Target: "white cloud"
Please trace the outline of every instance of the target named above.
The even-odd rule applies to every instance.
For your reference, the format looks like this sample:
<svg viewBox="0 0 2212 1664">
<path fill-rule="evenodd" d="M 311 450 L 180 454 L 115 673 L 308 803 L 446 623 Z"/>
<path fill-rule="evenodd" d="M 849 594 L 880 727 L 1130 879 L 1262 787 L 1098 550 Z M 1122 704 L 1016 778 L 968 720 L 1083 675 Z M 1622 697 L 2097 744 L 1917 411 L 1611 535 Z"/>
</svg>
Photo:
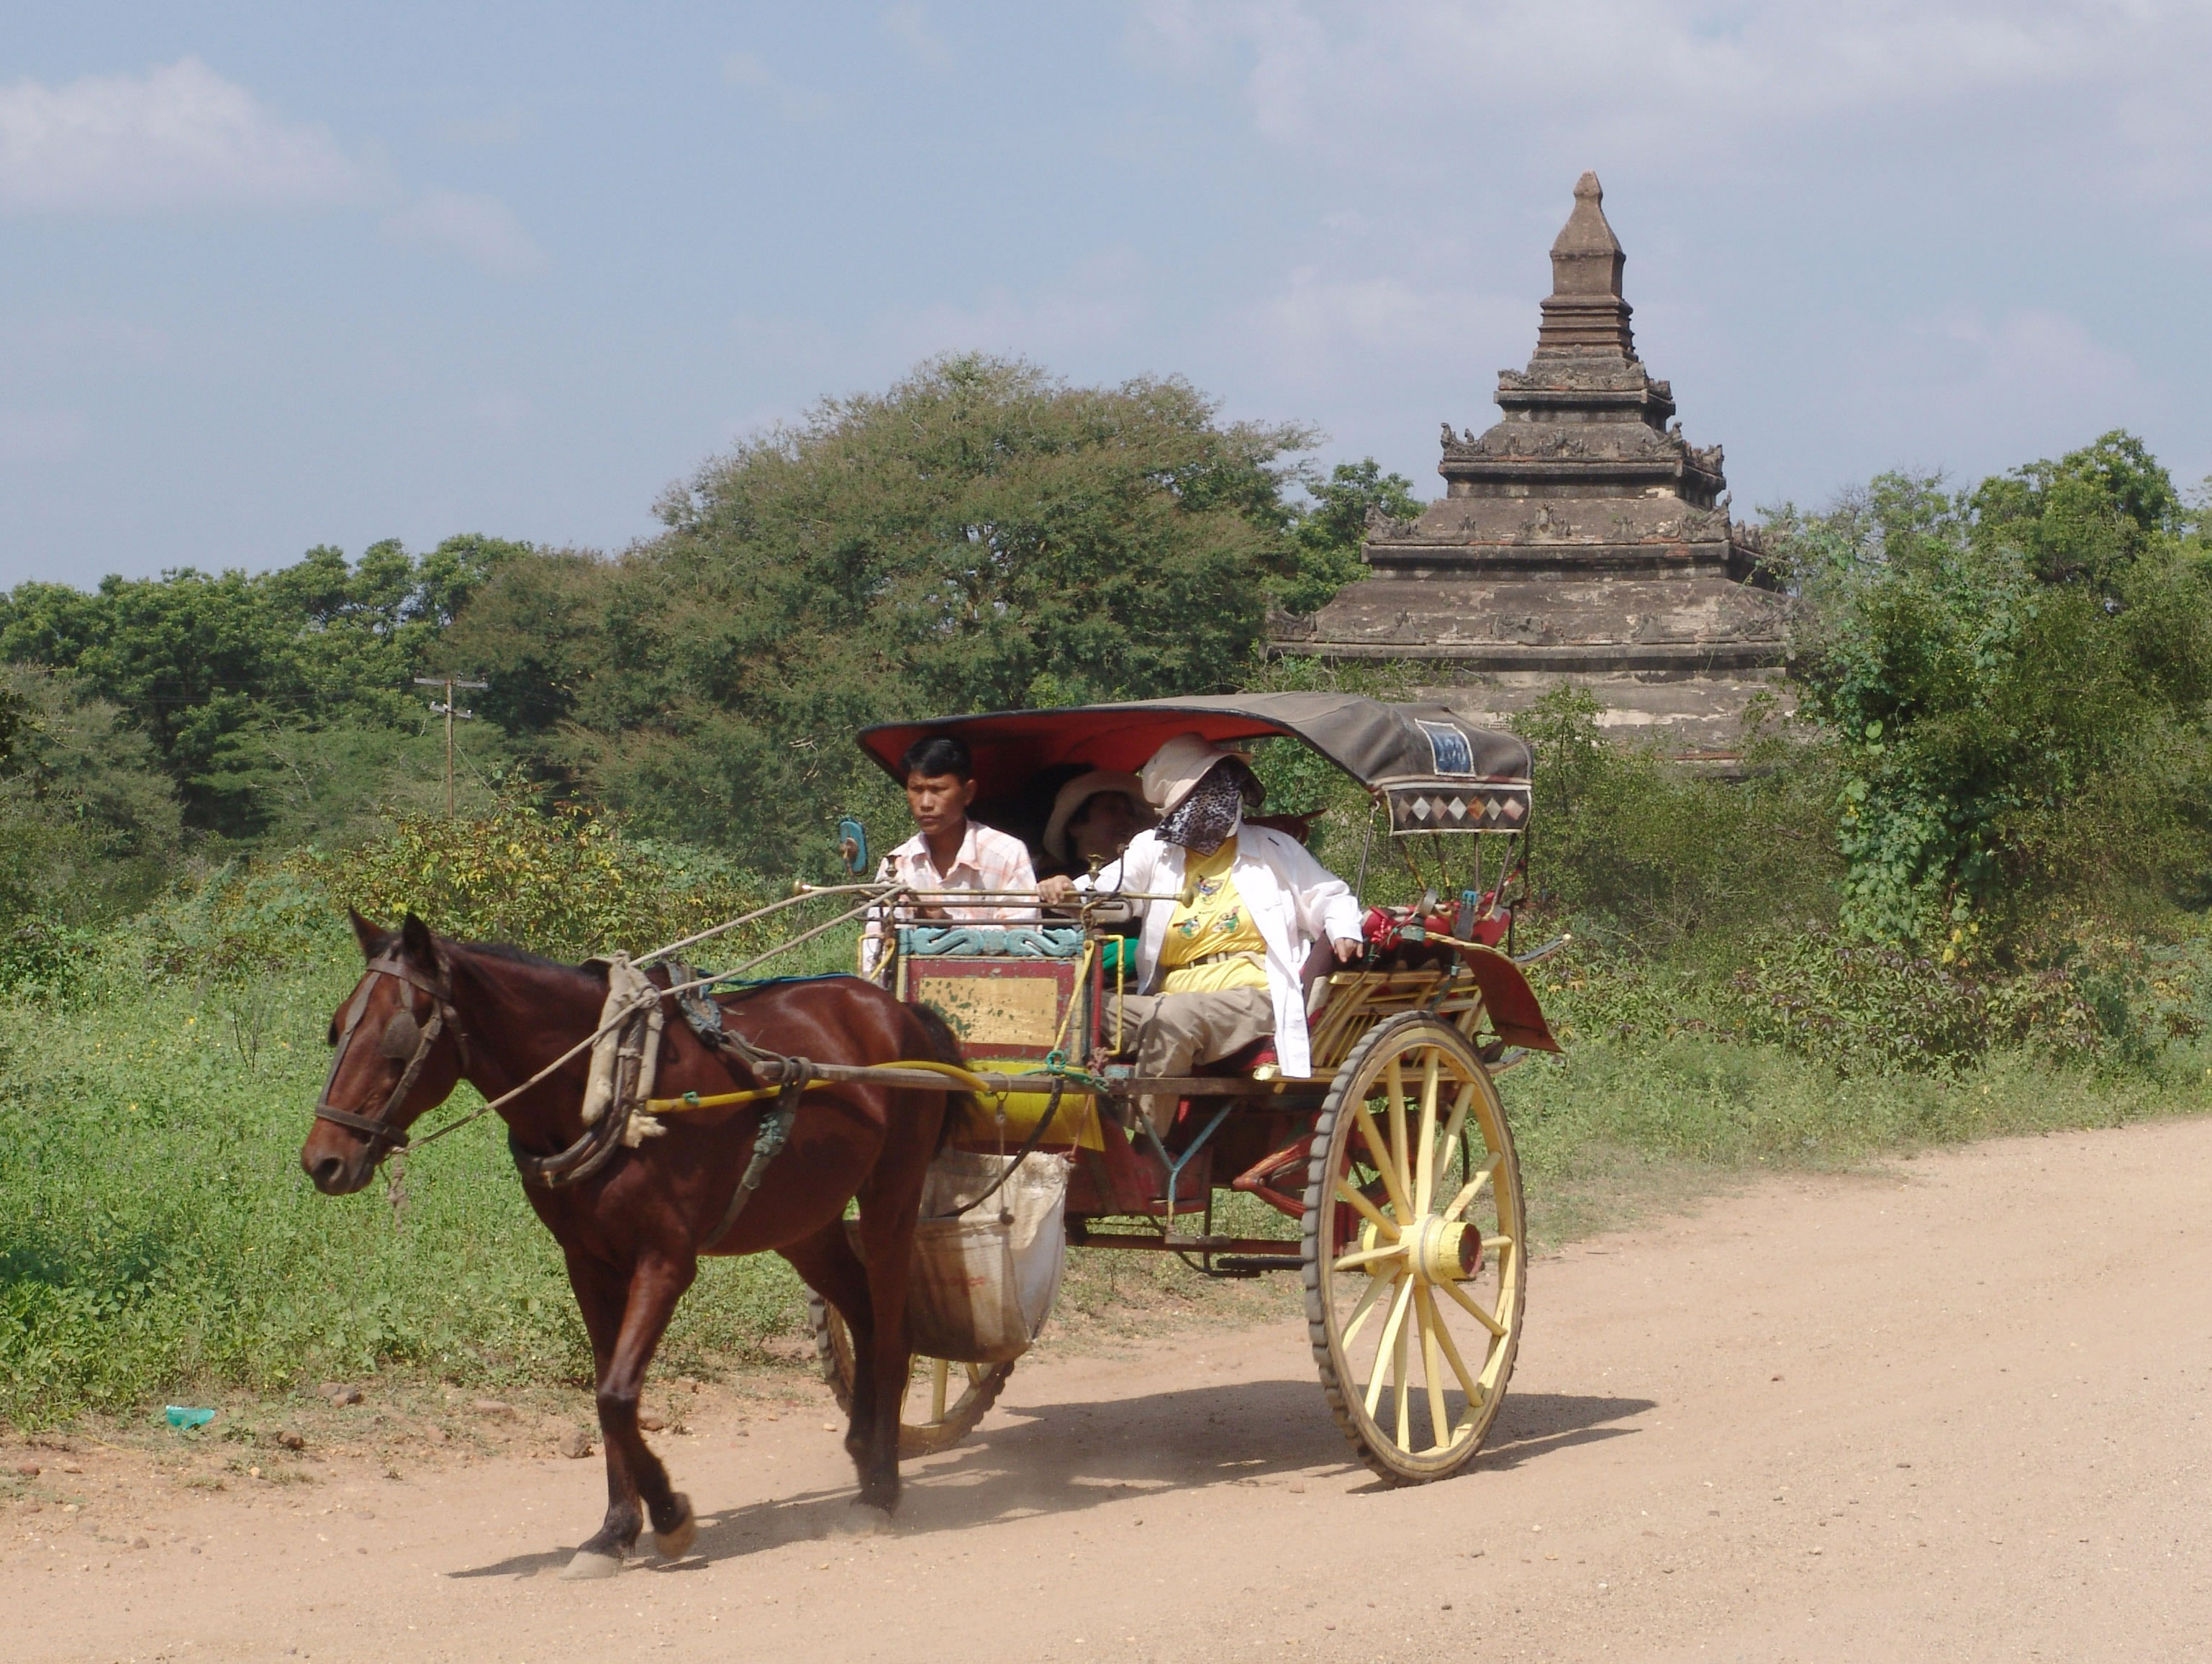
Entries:
<svg viewBox="0 0 2212 1664">
<path fill-rule="evenodd" d="M 880 18 L 883 29 L 918 62 L 928 69 L 940 70 L 951 67 L 952 55 L 942 40 L 929 29 L 924 8 L 912 0 L 904 0 L 888 8 Z"/>
<path fill-rule="evenodd" d="M 1480 376 L 1495 367 L 1498 343 L 1534 333 L 1534 310 L 1524 298 L 1486 295 L 1463 288 L 1420 287 L 1397 276 L 1329 276 L 1316 265 L 1294 269 L 1281 288 L 1249 307 L 1242 320 L 1252 358 L 1268 364 L 1281 384 L 1301 390 L 1334 386 L 1348 375 L 1368 379 L 1415 362 L 1428 373 L 1441 369 Z"/>
<path fill-rule="evenodd" d="M 817 120 L 834 112 L 835 101 L 826 94 L 793 87 L 780 76 L 756 53 L 741 50 L 726 55 L 722 63 L 722 76 L 726 83 L 759 94 L 758 100 L 787 118 L 799 120 Z"/>
<path fill-rule="evenodd" d="M 370 171 L 346 155 L 320 125 L 287 123 L 193 57 L 144 74 L 90 76 L 53 87 L 27 79 L 0 90 L 0 204 L 24 210 L 118 213 L 315 205 L 357 197 L 373 184 Z"/>
<path fill-rule="evenodd" d="M 384 229 L 394 240 L 440 248 L 459 254 L 480 269 L 495 276 L 519 276 L 534 274 L 544 264 L 544 255 L 510 209 L 494 197 L 445 191 L 431 191 L 386 219 Z"/>
<path fill-rule="evenodd" d="M 2139 431 L 2157 422 L 2167 400 L 2130 356 L 2101 342 L 2074 318 L 2046 309 L 2021 307 L 1992 317 L 1966 311 L 1910 322 L 1902 331 L 1886 331 L 1848 372 L 1849 398 L 1885 426 L 1892 440 L 1930 460 L 1948 463 L 1977 473 L 2088 443 L 2100 431 L 2122 425 Z M 1915 385 L 1909 409 L 1898 409 L 1893 396 L 1900 378 L 1910 376 Z M 1977 451 L 1972 457 L 1951 454 L 1966 435 Z"/>
<path fill-rule="evenodd" d="M 1735 149 L 1756 130 L 1794 131 L 1903 109 L 1953 112 L 1992 96 L 2034 100 L 2057 89 L 2091 90 L 2118 121 L 2124 111 L 2159 110 L 2158 123 L 2131 118 L 2138 139 L 2174 152 L 2201 146 L 2212 129 L 2201 79 L 2212 36 L 2212 9 L 2178 0 L 1836 0 L 1826 5 L 1769 5 L 1718 11 L 1706 0 L 1595 0 L 1589 4 L 1530 6 L 1507 0 L 1145 0 L 1135 30 L 1138 50 L 1185 71 L 1235 68 L 1256 129 L 1283 143 L 1364 155 L 1395 151 L 1416 136 L 1459 132 L 1506 118 L 1595 138 Z"/>
<path fill-rule="evenodd" d="M 765 64 L 757 54 L 748 52 L 735 52 L 726 56 L 722 66 L 723 78 L 731 85 L 765 88 L 775 85 L 775 78 Z"/>
<path fill-rule="evenodd" d="M 1093 253 L 1063 275 L 1024 295 L 997 285 L 963 303 L 947 301 L 921 307 L 902 303 L 884 308 L 872 320 L 877 335 L 894 357 L 909 361 L 937 353 L 971 350 L 1030 357 L 1048 364 L 1063 355 L 1094 353 L 1106 343 L 1130 340 L 1146 315 L 1146 275 L 1140 260 L 1127 248 Z"/>
</svg>

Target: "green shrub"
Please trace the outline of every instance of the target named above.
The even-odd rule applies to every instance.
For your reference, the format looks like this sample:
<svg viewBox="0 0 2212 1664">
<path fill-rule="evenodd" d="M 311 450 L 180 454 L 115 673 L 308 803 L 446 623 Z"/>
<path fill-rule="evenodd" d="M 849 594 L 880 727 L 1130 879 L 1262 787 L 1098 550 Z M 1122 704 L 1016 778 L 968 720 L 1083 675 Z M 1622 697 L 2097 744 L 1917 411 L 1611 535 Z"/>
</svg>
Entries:
<svg viewBox="0 0 2212 1664">
<path fill-rule="evenodd" d="M 286 867 L 335 902 L 388 925 L 410 910 L 449 936 L 514 943 L 554 957 L 576 959 L 618 948 L 639 953 L 753 909 L 769 899 L 765 883 L 724 858 L 698 850 L 626 837 L 612 823 L 578 805 L 544 812 L 512 793 L 481 816 L 459 819 L 425 817 L 404 818 L 390 838 L 333 855 L 302 853 Z M 726 956 L 767 938 L 763 932 L 721 938 L 715 951 Z"/>
</svg>

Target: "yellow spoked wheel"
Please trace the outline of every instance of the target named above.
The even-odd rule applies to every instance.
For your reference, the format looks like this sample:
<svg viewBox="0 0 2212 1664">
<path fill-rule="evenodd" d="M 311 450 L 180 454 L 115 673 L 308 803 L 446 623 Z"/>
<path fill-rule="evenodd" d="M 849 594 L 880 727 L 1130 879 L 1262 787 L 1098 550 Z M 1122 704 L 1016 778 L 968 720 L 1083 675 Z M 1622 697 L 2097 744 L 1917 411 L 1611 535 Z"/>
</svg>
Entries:
<svg viewBox="0 0 2212 1664">
<path fill-rule="evenodd" d="M 1499 1096 L 1480 1058 L 1451 1025 L 1413 1012 L 1379 1023 L 1354 1049 L 1338 1072 L 1317 1125 L 1306 1197 L 1303 1270 L 1310 1337 L 1325 1391 L 1338 1423 L 1367 1465 L 1394 1482 L 1422 1483 L 1453 1474 L 1479 1449 L 1499 1409 L 1517 1348 L 1524 1311 L 1526 1240 L 1521 1179 Z"/>
<path fill-rule="evenodd" d="M 908 1391 L 901 1412 L 899 1458 L 908 1460 L 934 1454 L 952 1446 L 972 1431 L 1000 1394 L 1014 1364 L 979 1365 L 916 1356 L 910 1360 Z M 854 1364 L 851 1335 L 841 1315 L 818 1296 L 810 1294 L 809 1305 L 818 1360 L 840 1408 L 850 1415 Z"/>
</svg>

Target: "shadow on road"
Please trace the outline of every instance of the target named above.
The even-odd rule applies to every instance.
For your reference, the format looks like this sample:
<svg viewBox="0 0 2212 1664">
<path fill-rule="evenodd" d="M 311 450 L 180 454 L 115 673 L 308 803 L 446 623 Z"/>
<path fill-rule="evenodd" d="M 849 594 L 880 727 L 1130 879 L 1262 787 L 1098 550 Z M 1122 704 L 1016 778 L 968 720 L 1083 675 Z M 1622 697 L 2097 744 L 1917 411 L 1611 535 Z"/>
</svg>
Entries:
<svg viewBox="0 0 2212 1664">
<path fill-rule="evenodd" d="M 1006 1409 L 957 1449 L 907 1467 L 898 1534 L 966 1530 L 1031 1515 L 1068 1513 L 1134 1497 L 1228 1485 L 1268 1485 L 1313 1474 L 1344 1472 L 1356 1465 L 1314 1382 L 1303 1378 L 1227 1383 L 1162 1393 L 1121 1401 L 1048 1404 Z M 1476 1468 L 1515 1468 L 1553 1451 L 1635 1431 L 1617 1424 L 1656 1407 L 1650 1400 L 1537 1393 L 1510 1395 Z M 695 1495 L 702 1516 L 696 1552 L 711 1561 L 841 1534 L 850 1527 L 852 1489 L 844 1485 L 716 1511 Z M 449 1575 L 458 1577 L 532 1576 L 560 1568 L 568 1558 L 567 1551 L 523 1555 Z M 647 1564 L 670 1573 L 701 1564 L 659 1565 L 647 1554 Z"/>
</svg>

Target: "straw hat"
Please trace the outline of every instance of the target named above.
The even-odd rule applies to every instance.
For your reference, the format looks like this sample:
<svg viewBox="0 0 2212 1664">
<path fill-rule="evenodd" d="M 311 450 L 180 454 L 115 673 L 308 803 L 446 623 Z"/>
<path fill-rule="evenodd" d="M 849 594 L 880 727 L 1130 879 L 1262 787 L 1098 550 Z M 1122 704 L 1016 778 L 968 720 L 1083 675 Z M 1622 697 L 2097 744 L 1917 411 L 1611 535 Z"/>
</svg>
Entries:
<svg viewBox="0 0 2212 1664">
<path fill-rule="evenodd" d="M 1228 750 L 1208 741 L 1200 734 L 1191 732 L 1164 743 L 1139 771 L 1145 799 L 1163 817 L 1173 811 L 1216 764 L 1232 758 L 1249 765 L 1251 759 L 1247 754 Z"/>
<path fill-rule="evenodd" d="M 1137 775 L 1111 770 L 1093 770 L 1073 778 L 1059 787 L 1042 837 L 1043 848 L 1055 859 L 1065 864 L 1071 859 L 1065 844 L 1066 827 L 1091 799 L 1102 793 L 1120 793 L 1128 797 L 1133 805 L 1144 800 L 1144 788 Z"/>
</svg>

